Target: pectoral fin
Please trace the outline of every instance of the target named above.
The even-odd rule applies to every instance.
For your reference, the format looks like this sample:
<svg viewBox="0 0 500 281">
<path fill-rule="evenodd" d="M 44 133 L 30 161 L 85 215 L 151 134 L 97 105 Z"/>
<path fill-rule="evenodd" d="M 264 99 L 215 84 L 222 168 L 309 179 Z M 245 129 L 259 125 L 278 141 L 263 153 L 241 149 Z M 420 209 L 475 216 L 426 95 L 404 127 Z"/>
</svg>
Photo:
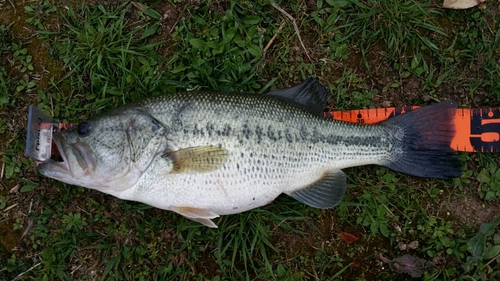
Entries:
<svg viewBox="0 0 500 281">
<path fill-rule="evenodd" d="M 208 227 L 213 228 L 217 228 L 217 225 L 210 219 L 214 219 L 220 216 L 208 210 L 190 207 L 173 207 L 171 210 L 189 219 L 200 223 Z"/>
<path fill-rule="evenodd" d="M 213 171 L 219 169 L 222 165 L 226 163 L 228 156 L 228 152 L 226 149 L 213 146 L 200 146 L 196 147 L 189 147 L 166 153 L 163 155 L 172 161 L 173 165 L 172 173 L 200 173 Z"/>
<path fill-rule="evenodd" d="M 334 207 L 343 199 L 347 187 L 346 176 L 341 170 L 326 173 L 322 178 L 310 185 L 304 188 L 289 194 L 290 196 L 303 203 L 312 207 L 323 209 Z"/>
</svg>

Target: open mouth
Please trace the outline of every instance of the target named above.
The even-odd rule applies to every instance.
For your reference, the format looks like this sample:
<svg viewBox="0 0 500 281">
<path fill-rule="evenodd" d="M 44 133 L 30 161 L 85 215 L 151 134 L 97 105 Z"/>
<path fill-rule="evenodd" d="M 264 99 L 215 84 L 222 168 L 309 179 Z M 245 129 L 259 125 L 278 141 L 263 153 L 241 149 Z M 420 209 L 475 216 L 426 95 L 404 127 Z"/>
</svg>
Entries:
<svg viewBox="0 0 500 281">
<path fill-rule="evenodd" d="M 65 135 L 60 132 L 58 132 L 53 135 L 52 142 L 51 156 L 48 160 L 38 164 L 37 167 L 41 170 L 51 170 L 63 174 L 69 174 L 76 176 L 93 170 L 94 166 L 95 158 L 91 151 L 86 144 L 78 142 L 71 143 L 67 140 Z"/>
<path fill-rule="evenodd" d="M 65 139 L 60 135 L 54 134 L 53 139 L 52 137 L 51 155 L 50 160 L 43 162 L 44 163 L 51 163 L 67 171 L 69 171 L 68 161 L 67 160 L 66 155 L 64 151 L 62 143 Z"/>
<path fill-rule="evenodd" d="M 57 162 L 64 162 L 64 160 L 62 156 L 58 146 L 54 140 L 55 139 L 52 139 L 51 148 L 51 155 L 50 159 Z"/>
</svg>

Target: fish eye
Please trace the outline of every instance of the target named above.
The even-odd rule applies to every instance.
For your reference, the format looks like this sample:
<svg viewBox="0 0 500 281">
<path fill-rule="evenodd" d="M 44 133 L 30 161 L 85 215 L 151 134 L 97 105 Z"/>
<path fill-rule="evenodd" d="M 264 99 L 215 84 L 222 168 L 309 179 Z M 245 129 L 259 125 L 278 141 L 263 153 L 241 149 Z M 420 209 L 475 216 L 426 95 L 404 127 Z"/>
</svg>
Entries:
<svg viewBox="0 0 500 281">
<path fill-rule="evenodd" d="M 77 132 L 79 136 L 84 137 L 88 136 L 91 132 L 91 125 L 89 123 L 85 122 L 84 122 L 80 124 L 79 124 L 77 128 Z"/>
</svg>

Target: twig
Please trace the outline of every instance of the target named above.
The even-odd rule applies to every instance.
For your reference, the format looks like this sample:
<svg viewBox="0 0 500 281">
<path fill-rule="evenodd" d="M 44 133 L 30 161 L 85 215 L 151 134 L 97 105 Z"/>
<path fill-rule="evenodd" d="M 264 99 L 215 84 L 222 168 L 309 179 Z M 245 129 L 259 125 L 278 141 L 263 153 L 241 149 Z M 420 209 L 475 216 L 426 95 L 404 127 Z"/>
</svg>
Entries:
<svg viewBox="0 0 500 281">
<path fill-rule="evenodd" d="M 37 263 L 26 271 L 21 273 L 14 278 L 14 279 L 11 280 L 13 281 L 20 280 L 21 277 L 25 274 L 29 272 L 35 268 L 41 265 L 41 263 Z"/>
<path fill-rule="evenodd" d="M 483 266 L 486 267 L 500 256 L 500 253 L 498 254 L 488 262 Z"/>
<path fill-rule="evenodd" d="M 82 267 L 81 263 L 80 265 L 71 272 L 70 275 L 73 275 L 76 271 Z"/>
<path fill-rule="evenodd" d="M 81 208 L 78 206 L 77 207 L 78 209 L 90 216 L 91 216 L 91 214 L 85 210 Z"/>
<path fill-rule="evenodd" d="M 168 37 L 171 34 L 179 22 L 181 18 L 182 18 L 185 11 L 189 4 L 187 2 L 182 8 L 180 13 L 178 15 L 175 22 L 169 30 L 167 34 L 168 34 Z M 166 14 L 165 14 L 161 16 L 164 21 L 166 18 Z"/>
<path fill-rule="evenodd" d="M 381 203 L 392 216 L 395 216 L 393 212 L 376 196 L 373 197 L 380 203 Z"/>
<path fill-rule="evenodd" d="M 13 2 L 11 1 L 13 0 L 9 0 L 9 2 L 13 8 L 14 10 L 14 14 L 18 13 L 17 12 L 17 10 Z"/>
<path fill-rule="evenodd" d="M 280 26 L 279 28 L 270 40 L 263 50 L 263 52 L 262 61 L 265 58 L 266 54 L 267 51 L 272 44 L 276 38 L 278 34 L 283 28 L 285 26 L 285 22 L 283 21 Z"/>
<path fill-rule="evenodd" d="M 276 231 L 279 226 L 287 220 L 287 218 L 283 219 L 278 225 L 276 225 L 272 231 L 272 232 Z"/>
<path fill-rule="evenodd" d="M 176 20 L 175 22 L 169 30 L 167 34 L 170 35 L 173 31 L 179 22 L 182 17 L 184 10 L 179 14 L 179 15 Z"/>
<path fill-rule="evenodd" d="M 299 41 L 305 53 L 309 60 L 310 61 L 312 61 L 302 40 L 300 34 L 298 27 L 294 18 L 284 10 L 276 4 L 272 2 L 271 1 L 271 5 L 276 9 L 286 16 L 292 23 Z"/>
<path fill-rule="evenodd" d="M 28 224 L 25 230 L 22 235 L 21 240 L 28 234 L 34 223 L 34 221 L 32 220 L 28 220 Z"/>
<path fill-rule="evenodd" d="M 14 204 L 8 207 L 3 210 L 3 213 L 8 213 L 6 212 L 13 208 L 17 206 L 19 204 L 17 203 Z"/>
</svg>

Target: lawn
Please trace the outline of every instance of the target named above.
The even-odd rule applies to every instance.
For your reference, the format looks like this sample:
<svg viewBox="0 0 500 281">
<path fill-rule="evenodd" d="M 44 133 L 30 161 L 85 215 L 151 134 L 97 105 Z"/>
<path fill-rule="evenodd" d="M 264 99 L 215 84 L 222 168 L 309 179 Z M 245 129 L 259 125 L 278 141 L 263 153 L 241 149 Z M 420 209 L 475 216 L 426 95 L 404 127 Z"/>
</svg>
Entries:
<svg viewBox="0 0 500 281">
<path fill-rule="evenodd" d="M 496 280 L 500 276 L 500 182 L 499 155 L 495 153 L 459 153 L 464 175 L 452 180 L 423 179 L 400 174 L 379 166 L 366 166 L 347 169 L 348 185 L 347 195 L 339 206 L 326 210 L 313 209 L 282 195 L 272 204 L 240 214 L 221 217 L 215 221 L 219 228 L 210 229 L 173 213 L 134 202 L 124 201 L 96 191 L 64 184 L 38 175 L 34 160 L 24 157 L 28 104 L 35 104 L 46 113 L 65 123 L 78 123 L 93 115 L 129 102 L 174 91 L 238 91 L 258 94 L 299 84 L 309 77 L 318 77 L 328 90 L 328 110 L 343 110 L 411 105 L 425 105 L 452 99 L 464 107 L 500 107 L 500 1 L 490 0 L 468 10 L 441 9 L 441 2 L 433 0 L 389 0 L 223 1 L 148 0 L 133 2 L 118 0 L 36 0 L 32 1 L 0 1 L 0 280 L 414 280 Z"/>
</svg>

